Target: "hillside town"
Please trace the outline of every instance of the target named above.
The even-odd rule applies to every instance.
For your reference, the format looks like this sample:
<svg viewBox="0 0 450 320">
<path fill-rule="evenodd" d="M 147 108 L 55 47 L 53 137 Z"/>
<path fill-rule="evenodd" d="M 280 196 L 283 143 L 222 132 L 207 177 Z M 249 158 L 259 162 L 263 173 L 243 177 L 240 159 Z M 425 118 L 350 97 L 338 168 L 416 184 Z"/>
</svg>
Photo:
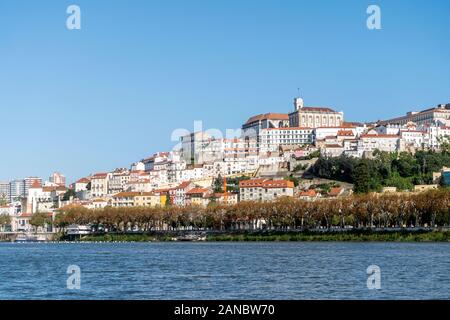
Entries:
<svg viewBox="0 0 450 320">
<path fill-rule="evenodd" d="M 37 213 L 54 218 L 59 209 L 71 206 L 80 206 L 89 209 L 132 207 L 154 207 L 199 205 L 205 207 L 212 203 L 235 204 L 242 201 L 272 201 L 282 197 L 292 197 L 309 201 L 325 198 L 346 197 L 354 192 L 353 184 L 319 178 L 310 169 L 319 158 L 347 157 L 361 159 L 371 159 L 377 152 L 414 154 L 419 151 L 440 151 L 443 146 L 448 146 L 450 134 L 450 104 L 442 104 L 419 111 L 412 111 L 403 116 L 371 123 L 352 122 L 345 119 L 343 111 L 337 111 L 329 107 L 305 106 L 302 98 L 295 98 L 292 112 L 285 113 L 268 113 L 252 116 L 242 124 L 240 134 L 233 137 L 225 137 L 206 131 L 193 132 L 180 138 L 179 147 L 169 151 L 161 151 L 139 160 L 123 168 L 117 168 L 108 172 L 95 172 L 79 179 L 68 185 L 63 174 L 55 172 L 45 181 L 39 177 L 31 177 L 0 183 L 0 216 L 9 216 L 9 223 L 0 223 L 0 232 L 30 232 L 36 229 L 30 222 Z M 414 185 L 410 191 L 415 192 L 436 188 L 442 183 L 450 185 L 450 168 L 444 167 L 433 173 L 433 183 Z M 51 223 L 39 227 L 41 232 L 52 232 Z M 397 192 L 396 188 L 388 185 L 381 192 Z"/>
</svg>

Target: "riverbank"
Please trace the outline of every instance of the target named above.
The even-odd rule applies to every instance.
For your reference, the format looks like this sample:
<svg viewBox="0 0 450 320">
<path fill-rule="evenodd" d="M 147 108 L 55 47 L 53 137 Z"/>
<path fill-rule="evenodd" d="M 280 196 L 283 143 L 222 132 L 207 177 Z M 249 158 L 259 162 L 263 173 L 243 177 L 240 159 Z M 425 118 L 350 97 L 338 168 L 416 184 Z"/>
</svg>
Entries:
<svg viewBox="0 0 450 320">
<path fill-rule="evenodd" d="M 450 231 L 428 231 L 424 230 L 412 231 L 409 230 L 395 231 L 350 230 L 352 231 L 300 231 L 259 231 L 221 232 L 207 233 L 204 241 L 214 242 L 223 241 L 233 241 L 237 242 L 254 241 L 333 241 L 370 242 L 450 242 Z M 155 233 L 135 234 L 111 234 L 91 235 L 82 237 L 79 241 L 92 242 L 131 242 L 170 241 L 179 241 L 181 237 L 180 233 L 166 232 L 153 232 Z"/>
</svg>

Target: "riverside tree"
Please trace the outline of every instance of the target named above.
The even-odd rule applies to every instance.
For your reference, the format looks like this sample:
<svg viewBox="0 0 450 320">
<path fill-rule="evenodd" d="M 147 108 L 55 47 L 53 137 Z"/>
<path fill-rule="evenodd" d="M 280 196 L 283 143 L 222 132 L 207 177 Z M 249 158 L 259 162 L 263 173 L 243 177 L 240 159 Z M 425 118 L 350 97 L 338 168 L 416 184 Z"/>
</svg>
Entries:
<svg viewBox="0 0 450 320">
<path fill-rule="evenodd" d="M 312 229 L 319 228 L 342 228 L 346 227 L 361 228 L 369 228 L 438 227 L 450 225 L 450 188 L 442 188 L 421 193 L 398 193 L 392 194 L 362 193 L 347 197 L 337 198 L 325 198 L 314 201 L 306 201 L 290 197 L 281 197 L 272 202 L 243 201 L 233 205 L 226 205 L 219 203 L 212 203 L 206 207 L 197 206 L 139 207 L 128 207 L 120 208 L 106 207 L 102 209 L 89 209 L 79 206 L 71 206 L 61 209 L 54 221 L 55 225 L 64 229 L 70 224 L 91 225 L 96 231 L 121 233 L 132 232 L 148 232 L 158 230 L 252 230 L 265 228 L 271 230 Z"/>
</svg>

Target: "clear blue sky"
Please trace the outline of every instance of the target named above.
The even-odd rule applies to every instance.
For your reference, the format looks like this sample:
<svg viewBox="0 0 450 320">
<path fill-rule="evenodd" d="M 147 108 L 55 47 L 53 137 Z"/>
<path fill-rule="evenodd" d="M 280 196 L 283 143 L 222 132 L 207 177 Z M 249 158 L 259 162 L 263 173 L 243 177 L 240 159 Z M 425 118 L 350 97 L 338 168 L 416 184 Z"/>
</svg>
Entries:
<svg viewBox="0 0 450 320">
<path fill-rule="evenodd" d="M 23 1 L 0 1 L 0 133 L 1 139 L 0 180 L 36 175 L 46 178 L 54 169 L 63 172 L 72 180 L 90 173 L 127 165 L 156 151 L 170 149 L 174 143 L 170 141 L 171 130 L 178 128 L 192 129 L 194 120 L 203 120 L 205 128 L 238 128 L 250 115 L 266 112 L 289 112 L 299 86 L 306 105 L 328 106 L 344 111 L 346 120 L 370 121 L 402 114 L 409 110 L 450 102 L 450 1 L 275 1 L 247 0 L 81 1 Z M 366 27 L 366 9 L 369 4 L 379 4 L 382 14 L 382 30 L 369 31 Z M 81 7 L 82 30 L 66 30 L 66 7 L 74 3 Z"/>
</svg>

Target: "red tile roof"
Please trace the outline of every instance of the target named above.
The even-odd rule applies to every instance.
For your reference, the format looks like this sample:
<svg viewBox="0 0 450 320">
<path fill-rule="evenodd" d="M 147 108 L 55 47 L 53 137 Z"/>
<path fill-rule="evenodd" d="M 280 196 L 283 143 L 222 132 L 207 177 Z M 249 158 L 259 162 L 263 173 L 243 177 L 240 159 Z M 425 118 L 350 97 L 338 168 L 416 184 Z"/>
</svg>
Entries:
<svg viewBox="0 0 450 320">
<path fill-rule="evenodd" d="M 205 188 L 197 187 L 195 188 L 194 188 L 186 192 L 186 195 L 200 194 L 204 195 L 203 194 L 209 193 L 209 190 Z"/>
<path fill-rule="evenodd" d="M 318 194 L 317 193 L 315 190 L 311 189 L 309 189 L 311 190 L 303 191 L 298 195 L 303 197 L 305 196 L 308 197 L 314 197 Z"/>
<path fill-rule="evenodd" d="M 36 180 L 35 179 L 30 187 L 31 188 L 41 188 L 41 183 L 38 181 Z"/>
<path fill-rule="evenodd" d="M 88 183 L 91 181 L 87 178 L 82 178 L 77 181 L 75 182 L 78 183 Z"/>
<path fill-rule="evenodd" d="M 108 174 L 106 173 L 98 173 L 94 174 L 91 178 L 92 179 L 102 179 L 106 178 Z"/>
<path fill-rule="evenodd" d="M 175 189 L 184 189 L 190 185 L 192 183 L 189 181 L 185 181 L 183 182 L 176 187 Z"/>
<path fill-rule="evenodd" d="M 351 136 L 355 135 L 353 133 L 353 131 L 349 130 L 339 130 L 337 133 L 338 136 Z"/>
<path fill-rule="evenodd" d="M 295 184 L 291 181 L 285 180 L 279 180 L 259 179 L 253 179 L 249 180 L 239 181 L 239 188 L 261 187 L 264 188 L 293 188 Z"/>
<path fill-rule="evenodd" d="M 251 117 L 247 120 L 246 124 L 248 124 L 259 121 L 264 120 L 289 120 L 289 118 L 288 114 L 276 113 L 265 113 L 267 114 L 262 114 Z"/>
<path fill-rule="evenodd" d="M 336 196 L 340 195 L 343 190 L 343 188 L 339 187 L 333 187 L 335 188 L 331 188 L 328 194 L 330 195 L 328 196 Z"/>
</svg>

